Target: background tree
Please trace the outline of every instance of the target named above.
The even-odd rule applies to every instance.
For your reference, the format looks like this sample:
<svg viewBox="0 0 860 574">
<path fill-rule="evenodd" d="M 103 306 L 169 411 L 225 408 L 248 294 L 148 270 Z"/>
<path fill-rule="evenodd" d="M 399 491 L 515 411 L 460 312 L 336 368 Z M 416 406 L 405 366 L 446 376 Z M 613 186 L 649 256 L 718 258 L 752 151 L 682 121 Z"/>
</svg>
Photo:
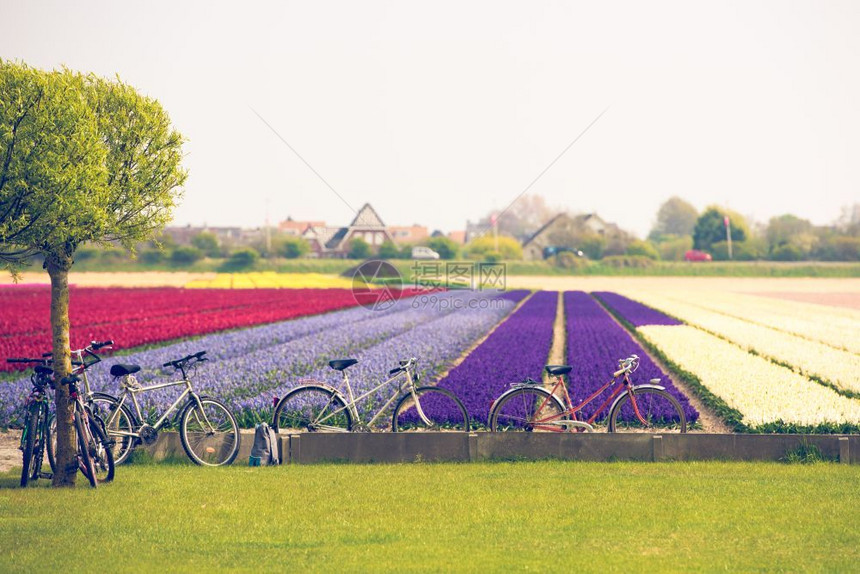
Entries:
<svg viewBox="0 0 860 574">
<path fill-rule="evenodd" d="M 496 240 L 491 235 L 476 239 L 467 244 L 465 248 L 467 254 L 471 259 L 486 260 L 521 260 L 523 255 L 521 246 L 519 241 L 511 237 L 502 236 L 498 237 L 498 249 L 496 249 Z"/>
<path fill-rule="evenodd" d="M 369 257 L 371 253 L 371 249 L 369 244 L 361 238 L 354 238 L 349 243 L 348 257 L 352 259 L 365 259 Z"/>
<path fill-rule="evenodd" d="M 310 246 L 306 240 L 300 237 L 295 237 L 287 236 L 278 241 L 280 242 L 278 252 L 284 257 L 288 259 L 293 259 L 301 257 L 308 253 L 310 250 Z"/>
<path fill-rule="evenodd" d="M 118 81 L 109 81 L 64 70 L 47 72 L 0 60 L 0 245 L 0 260 L 14 273 L 34 256 L 41 256 L 50 278 L 53 366 L 57 379 L 70 374 L 68 273 L 73 264 L 76 248 L 87 242 L 105 245 L 113 241 L 132 251 L 136 243 L 149 238 L 169 221 L 187 173 L 180 167 L 182 136 L 171 128 L 167 114 L 156 100 L 140 95 L 134 88 Z M 74 485 L 77 469 L 71 406 L 67 388 L 59 385 L 56 392 L 57 444 L 55 486 Z"/>
<path fill-rule="evenodd" d="M 378 254 L 380 258 L 385 259 L 396 259 L 401 256 L 401 252 L 393 241 L 389 240 L 385 240 L 380 246 Z"/>
<path fill-rule="evenodd" d="M 698 218 L 698 211 L 693 205 L 677 196 L 674 196 L 663 203 L 657 212 L 656 221 L 649 236 L 654 240 L 662 236 L 679 236 L 692 235 L 694 229 Z"/>
<path fill-rule="evenodd" d="M 178 266 L 189 266 L 203 258 L 204 254 L 201 250 L 193 246 L 184 245 L 174 248 L 170 253 L 170 257 L 169 257 L 171 264 Z"/>
<path fill-rule="evenodd" d="M 498 215 L 497 228 L 499 234 L 508 235 L 522 241 L 533 233 L 556 214 L 558 210 L 551 209 L 542 196 L 535 194 L 527 194 L 518 199 L 510 208 Z M 478 221 L 478 225 L 486 231 L 481 236 L 492 236 L 492 230 L 491 217 L 498 212 L 494 210 Z"/>
<path fill-rule="evenodd" d="M 236 271 L 252 269 L 260 258 L 260 253 L 256 250 L 250 247 L 244 247 L 233 251 L 223 265 L 224 271 Z"/>
<path fill-rule="evenodd" d="M 451 239 L 447 237 L 433 237 L 428 242 L 428 246 L 439 254 L 441 259 L 446 260 L 450 260 L 456 258 L 459 252 L 459 245 Z"/>
<path fill-rule="evenodd" d="M 694 230 L 693 237 L 695 249 L 710 251 L 712 244 L 726 240 L 726 230 L 724 222 L 725 215 L 729 217 L 730 223 L 730 232 L 732 241 L 744 241 L 749 234 L 749 228 L 744 218 L 737 213 L 717 206 L 709 206 L 697 220 Z"/>
<path fill-rule="evenodd" d="M 191 238 L 191 244 L 209 257 L 217 257 L 221 255 L 221 252 L 218 239 L 216 235 L 210 232 L 203 231 L 203 232 L 198 233 Z"/>
</svg>

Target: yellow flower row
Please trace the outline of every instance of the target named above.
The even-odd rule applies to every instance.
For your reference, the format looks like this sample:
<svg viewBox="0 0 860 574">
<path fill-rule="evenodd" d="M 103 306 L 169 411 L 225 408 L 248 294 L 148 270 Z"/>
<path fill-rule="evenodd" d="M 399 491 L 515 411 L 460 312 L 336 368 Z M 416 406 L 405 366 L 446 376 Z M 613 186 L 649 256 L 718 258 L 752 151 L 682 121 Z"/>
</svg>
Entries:
<svg viewBox="0 0 860 574">
<path fill-rule="evenodd" d="M 686 291 L 687 292 L 667 292 L 665 295 L 673 300 L 681 301 L 760 325 L 786 332 L 807 339 L 816 341 L 854 353 L 860 353 L 860 311 L 814 304 L 780 300 L 757 296 L 734 293 Z"/>
<path fill-rule="evenodd" d="M 209 280 L 202 279 L 189 282 L 185 286 L 189 288 L 214 288 L 233 289 L 242 288 L 350 288 L 353 280 L 333 275 L 327 275 L 316 273 L 286 273 L 264 272 L 254 272 L 252 273 L 241 273 L 219 274 L 213 279 Z"/>
<path fill-rule="evenodd" d="M 842 389 L 860 393 L 860 355 L 845 351 L 782 331 L 750 322 L 653 293 L 631 293 L 626 295 L 678 318 L 689 324 L 725 338 L 743 348 L 792 367 L 804 374 L 827 381 Z"/>
<path fill-rule="evenodd" d="M 821 424 L 860 423 L 860 401 L 842 396 L 831 389 L 813 382 L 787 368 L 779 366 L 766 359 L 749 353 L 735 345 L 691 326 L 664 326 L 652 325 L 641 327 L 637 330 L 681 368 L 697 376 L 709 390 L 743 415 L 745 424 L 756 426 L 777 421 L 810 426 Z"/>
</svg>

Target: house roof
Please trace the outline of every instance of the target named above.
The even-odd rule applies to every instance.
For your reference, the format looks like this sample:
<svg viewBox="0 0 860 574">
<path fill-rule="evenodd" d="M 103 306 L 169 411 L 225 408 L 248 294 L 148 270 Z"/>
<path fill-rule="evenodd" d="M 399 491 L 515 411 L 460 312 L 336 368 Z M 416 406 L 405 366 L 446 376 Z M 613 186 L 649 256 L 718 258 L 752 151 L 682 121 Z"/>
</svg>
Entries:
<svg viewBox="0 0 860 574">
<path fill-rule="evenodd" d="M 534 233 L 528 238 L 523 242 L 523 246 L 526 246 L 543 233 L 558 220 L 563 217 L 568 218 L 570 217 L 565 213 L 559 213 L 548 221 Z"/>
<path fill-rule="evenodd" d="M 361 227 L 362 228 L 377 228 L 384 229 L 385 226 L 378 214 L 369 203 L 366 203 L 359 211 L 349 226 L 351 228 Z"/>
</svg>

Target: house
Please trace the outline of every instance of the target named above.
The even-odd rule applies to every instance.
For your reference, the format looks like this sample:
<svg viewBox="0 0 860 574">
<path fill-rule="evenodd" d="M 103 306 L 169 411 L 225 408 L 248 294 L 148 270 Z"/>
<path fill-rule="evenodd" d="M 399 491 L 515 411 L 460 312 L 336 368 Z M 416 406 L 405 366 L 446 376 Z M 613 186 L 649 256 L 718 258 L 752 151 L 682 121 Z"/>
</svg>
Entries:
<svg viewBox="0 0 860 574">
<path fill-rule="evenodd" d="M 296 236 L 301 236 L 309 227 L 324 227 L 326 222 L 320 221 L 298 221 L 294 220 L 289 216 L 285 221 L 279 222 L 278 227 L 279 231 L 287 235 Z"/>
<path fill-rule="evenodd" d="M 396 243 L 407 244 L 416 243 L 424 240 L 428 238 L 428 231 L 427 227 L 414 224 L 411 226 L 390 226 L 388 229 Z"/>
<path fill-rule="evenodd" d="M 597 237 L 602 238 L 603 254 L 623 253 L 629 240 L 629 235 L 613 223 L 608 223 L 594 213 L 571 216 L 565 213 L 560 213 L 549 220 L 540 228 L 523 242 L 523 255 L 525 260 L 544 260 L 544 249 L 548 247 L 564 247 L 581 250 L 584 240 Z"/>
<path fill-rule="evenodd" d="M 353 220 L 348 226 L 339 228 L 322 226 L 311 226 L 300 235 L 308 241 L 312 252 L 318 257 L 332 257 L 345 258 L 349 251 L 350 242 L 354 239 L 362 239 L 377 251 L 384 241 L 395 241 L 390 229 L 386 227 L 379 216 L 370 204 L 365 204 L 359 211 Z"/>
</svg>

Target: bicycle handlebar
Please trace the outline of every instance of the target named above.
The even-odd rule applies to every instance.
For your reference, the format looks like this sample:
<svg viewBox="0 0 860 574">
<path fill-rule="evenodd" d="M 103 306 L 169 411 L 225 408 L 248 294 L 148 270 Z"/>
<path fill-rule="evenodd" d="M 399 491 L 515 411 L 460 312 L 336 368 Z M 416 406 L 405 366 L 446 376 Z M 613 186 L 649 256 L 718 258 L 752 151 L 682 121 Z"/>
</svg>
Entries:
<svg viewBox="0 0 860 574">
<path fill-rule="evenodd" d="M 613 373 L 613 377 L 618 377 L 626 373 L 632 373 L 638 368 L 640 359 L 638 355 L 632 354 L 631 356 L 625 359 L 619 360 L 619 370 Z"/>
<path fill-rule="evenodd" d="M 185 363 L 190 360 L 195 359 L 200 362 L 208 360 L 203 356 L 208 352 L 204 350 L 181 358 L 176 360 L 167 362 L 162 365 L 162 367 L 168 367 L 172 366 L 178 368 Z"/>
<path fill-rule="evenodd" d="M 412 369 L 416 365 L 418 360 L 416 357 L 412 357 L 412 358 L 404 360 L 399 360 L 400 366 L 390 370 L 388 374 L 392 376 L 404 371 Z"/>
</svg>

